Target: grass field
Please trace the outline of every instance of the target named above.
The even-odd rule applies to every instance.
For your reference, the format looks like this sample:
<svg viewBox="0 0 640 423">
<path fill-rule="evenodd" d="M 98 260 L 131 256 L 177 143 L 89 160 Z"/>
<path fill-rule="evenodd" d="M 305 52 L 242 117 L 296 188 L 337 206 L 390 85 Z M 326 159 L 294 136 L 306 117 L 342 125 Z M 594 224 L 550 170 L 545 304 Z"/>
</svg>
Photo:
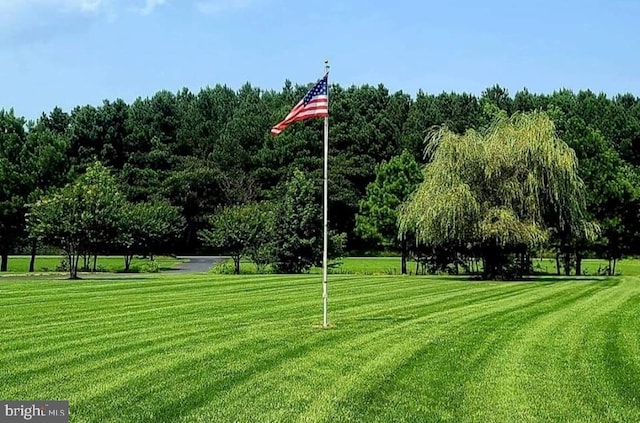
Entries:
<svg viewBox="0 0 640 423">
<path fill-rule="evenodd" d="M 367 422 L 411 421 L 415 422 L 640 421 L 640 276 L 596 280 L 542 278 L 536 283 L 484 283 L 455 278 L 335 275 L 330 278 L 330 330 L 321 330 L 321 287 L 318 276 L 135 275 L 82 281 L 29 279 L 0 281 L 0 399 L 69 399 L 72 422 L 362 421 Z"/>
<path fill-rule="evenodd" d="M 401 266 L 400 257 L 347 257 L 342 260 L 342 264 L 338 271 L 349 274 L 388 275 L 400 274 Z M 640 275 L 640 260 L 622 260 L 616 264 L 616 272 L 625 275 Z M 599 267 L 603 267 L 607 265 L 607 260 L 587 259 L 583 261 L 582 269 L 585 275 L 596 275 Z M 556 271 L 554 259 L 534 259 L 535 270 L 551 273 Z M 414 273 L 416 269 L 416 263 L 411 261 L 408 264 L 408 271 Z M 314 269 L 315 272 L 320 272 L 320 269 Z"/>
<path fill-rule="evenodd" d="M 55 272 L 57 266 L 61 263 L 62 257 L 50 256 L 36 256 L 34 267 L 34 271 L 38 273 Z M 119 256 L 98 256 L 97 265 L 106 271 L 111 272 L 121 272 L 124 268 L 124 258 Z M 30 257 L 24 256 L 10 256 L 8 263 L 8 273 L 27 273 L 29 268 Z M 156 257 L 154 261 L 158 264 L 159 270 L 166 270 L 170 269 L 182 261 L 173 258 L 163 257 Z M 131 269 L 136 269 L 150 261 L 147 259 L 134 258 L 131 264 Z M 82 258 L 79 265 L 82 266 Z M 92 259 L 89 265 L 93 265 Z"/>
<path fill-rule="evenodd" d="M 400 257 L 347 257 L 342 259 L 339 266 L 330 269 L 330 273 L 337 274 L 372 275 L 397 275 L 401 274 L 401 261 Z M 616 273 L 623 275 L 640 275 L 640 260 L 622 260 L 616 264 Z M 607 260 L 587 259 L 583 261 L 582 269 L 585 275 L 597 275 L 598 268 L 606 266 Z M 556 272 L 555 264 L 555 260 L 551 259 L 534 259 L 535 270 L 539 272 L 544 272 L 552 274 Z M 255 265 L 246 259 L 241 262 L 241 273 L 246 274 L 257 274 Z M 226 263 L 220 263 L 214 271 L 220 272 L 223 267 L 225 273 L 233 273 L 233 262 L 229 259 Z M 409 274 L 415 274 L 416 270 L 416 263 L 410 260 L 407 265 Z M 311 268 L 311 274 L 320 274 L 322 270 L 321 268 Z"/>
</svg>

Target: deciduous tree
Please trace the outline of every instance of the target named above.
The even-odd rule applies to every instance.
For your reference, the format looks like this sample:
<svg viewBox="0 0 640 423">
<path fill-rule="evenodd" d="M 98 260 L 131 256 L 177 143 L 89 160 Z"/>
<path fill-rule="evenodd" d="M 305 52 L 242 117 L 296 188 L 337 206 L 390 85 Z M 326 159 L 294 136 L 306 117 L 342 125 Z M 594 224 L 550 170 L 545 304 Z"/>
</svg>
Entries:
<svg viewBox="0 0 640 423">
<path fill-rule="evenodd" d="M 230 255 L 234 262 L 234 270 L 235 274 L 240 274 L 240 261 L 243 256 L 252 255 L 257 258 L 259 253 L 270 240 L 273 234 L 271 230 L 272 211 L 268 203 L 249 203 L 222 207 L 209 218 L 209 228 L 200 232 L 200 236 L 206 245 L 219 249 L 222 253 Z"/>
<path fill-rule="evenodd" d="M 412 154 L 405 150 L 401 155 L 393 157 L 389 162 L 383 161 L 377 168 L 375 181 L 368 185 L 366 198 L 360 202 L 360 210 L 356 218 L 356 232 L 364 238 L 389 248 L 401 248 L 402 274 L 407 274 L 407 241 L 404 235 L 398 242 L 398 209 L 408 198 L 422 180 L 422 170 L 415 160 Z"/>
<path fill-rule="evenodd" d="M 554 124 L 544 113 L 517 113 L 509 119 L 498 119 L 484 132 L 469 130 L 463 135 L 458 135 L 444 128 L 434 132 L 429 140 L 429 150 L 432 160 L 425 168 L 424 179 L 415 194 L 404 206 L 400 216 L 402 232 L 414 231 L 418 240 L 429 245 L 467 244 L 480 245 L 484 263 L 484 277 L 489 278 L 509 276 L 508 261 L 512 253 L 523 247 L 533 248 L 546 242 L 551 229 L 593 235 L 594 230 L 583 230 L 591 227 L 586 220 L 584 182 L 578 177 L 575 153 L 564 142 L 557 138 Z"/>
</svg>

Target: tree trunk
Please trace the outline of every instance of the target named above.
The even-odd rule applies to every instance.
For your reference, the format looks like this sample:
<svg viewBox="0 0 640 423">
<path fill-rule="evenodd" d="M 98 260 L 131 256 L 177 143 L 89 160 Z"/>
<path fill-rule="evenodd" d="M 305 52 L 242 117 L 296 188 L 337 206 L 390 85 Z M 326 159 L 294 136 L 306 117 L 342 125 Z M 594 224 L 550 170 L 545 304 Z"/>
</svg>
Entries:
<svg viewBox="0 0 640 423">
<path fill-rule="evenodd" d="M 505 257 L 504 251 L 499 247 L 495 241 L 492 241 L 483 247 L 483 279 L 488 280 L 495 280 L 499 277 L 505 277 L 504 271 Z"/>
<path fill-rule="evenodd" d="M 611 274 L 613 277 L 615 274 L 617 260 L 615 257 L 613 261 L 613 266 Z"/>
<path fill-rule="evenodd" d="M 95 273 L 97 269 L 97 254 L 95 254 L 93 258 L 93 261 L 92 272 Z"/>
<path fill-rule="evenodd" d="M 568 251 L 564 253 L 564 266 L 565 276 L 570 276 L 571 268 L 571 253 Z"/>
<path fill-rule="evenodd" d="M 1 259 L 0 268 L 0 272 L 7 272 L 8 268 L 8 252 L 7 250 L 3 250 L 1 253 Z"/>
<path fill-rule="evenodd" d="M 74 280 L 78 279 L 78 266 L 80 257 L 79 254 L 70 254 L 69 256 L 68 254 L 69 265 L 70 279 Z"/>
<path fill-rule="evenodd" d="M 132 261 L 133 256 L 132 254 L 128 254 L 124 256 L 125 262 L 125 267 L 124 272 L 127 273 L 128 273 L 130 269 L 130 265 Z"/>
<path fill-rule="evenodd" d="M 485 271 L 486 273 L 487 265 L 486 259 L 483 255 L 482 260 L 483 269 L 482 274 L 484 278 Z"/>
<path fill-rule="evenodd" d="M 561 270 L 560 257 L 561 253 L 558 251 L 556 254 L 555 258 L 556 264 L 557 276 L 560 276 L 561 274 Z"/>
<path fill-rule="evenodd" d="M 31 247 L 31 257 L 29 267 L 29 273 L 33 273 L 35 270 L 35 261 L 37 250 L 37 242 L 33 240 Z"/>
<path fill-rule="evenodd" d="M 578 251 L 576 251 L 576 276 L 581 276 L 582 274 L 581 266 L 583 257 L 582 258 L 582 254 Z"/>
<path fill-rule="evenodd" d="M 240 255 L 235 255 L 233 256 L 234 266 L 234 273 L 238 275 L 240 274 Z"/>
<path fill-rule="evenodd" d="M 612 258 L 609 258 L 608 261 L 608 267 L 607 272 L 608 276 L 612 276 Z"/>
<path fill-rule="evenodd" d="M 483 279 L 490 280 L 494 279 L 496 275 L 494 271 L 494 260 L 493 254 L 488 251 L 492 248 L 488 247 L 483 257 Z"/>
<path fill-rule="evenodd" d="M 403 234 L 401 242 L 401 255 L 402 253 L 401 262 L 401 272 L 403 275 L 407 274 L 407 243 L 406 238 Z"/>
</svg>

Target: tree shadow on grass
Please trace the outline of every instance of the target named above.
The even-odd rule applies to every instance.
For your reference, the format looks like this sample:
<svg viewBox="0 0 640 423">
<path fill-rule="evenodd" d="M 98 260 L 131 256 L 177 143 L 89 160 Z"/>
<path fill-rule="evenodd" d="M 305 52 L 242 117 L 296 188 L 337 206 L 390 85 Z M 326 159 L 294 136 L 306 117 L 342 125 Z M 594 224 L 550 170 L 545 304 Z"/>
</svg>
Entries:
<svg viewBox="0 0 640 423">
<path fill-rule="evenodd" d="M 602 277 L 598 276 L 534 276 L 525 278 L 524 281 L 533 282 L 596 282 L 607 281 L 611 282 L 610 278 L 603 276 Z"/>
<path fill-rule="evenodd" d="M 93 274 L 83 275 L 78 281 L 86 282 L 99 281 L 129 281 L 146 280 L 151 278 L 153 274 L 147 273 L 143 274 L 133 273 L 103 273 L 101 274 Z"/>
<path fill-rule="evenodd" d="M 611 278 L 595 276 L 558 276 L 552 275 L 528 276 L 518 279 L 507 280 L 495 279 L 484 279 L 478 276 L 466 275 L 461 276 L 446 276 L 441 279 L 449 281 L 479 283 L 551 283 L 574 282 L 583 282 L 587 283 L 607 281 L 611 282 Z"/>
</svg>

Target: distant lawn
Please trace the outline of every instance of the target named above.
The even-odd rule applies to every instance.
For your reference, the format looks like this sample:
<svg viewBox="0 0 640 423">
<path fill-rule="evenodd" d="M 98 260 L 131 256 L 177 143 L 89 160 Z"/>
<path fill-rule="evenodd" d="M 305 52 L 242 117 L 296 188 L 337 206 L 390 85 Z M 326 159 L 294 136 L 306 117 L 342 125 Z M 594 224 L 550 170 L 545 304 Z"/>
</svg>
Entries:
<svg viewBox="0 0 640 423">
<path fill-rule="evenodd" d="M 377 275 L 397 275 L 401 273 L 401 257 L 347 257 L 342 260 L 342 265 L 338 271 L 350 274 Z M 415 262 L 410 261 L 408 264 L 408 271 L 415 272 Z"/>
<path fill-rule="evenodd" d="M 400 261 L 400 257 L 348 257 L 336 262 L 331 261 L 329 271 L 332 274 L 348 274 L 371 275 L 399 275 L 401 270 Z M 233 261 L 229 258 L 227 261 L 217 264 L 212 270 L 213 273 L 233 274 Z M 241 274 L 254 274 L 258 273 L 255 265 L 248 260 L 243 259 L 241 262 Z M 321 274 L 322 270 L 321 267 L 315 267 L 310 270 L 310 274 Z M 415 263 L 411 262 L 410 270 L 415 271 Z"/>
<path fill-rule="evenodd" d="M 640 422 L 640 277 L 631 277 L 570 280 L 545 277 L 545 282 L 507 283 L 472 282 L 462 278 L 333 275 L 329 281 L 331 330 L 321 330 L 321 286 L 317 275 L 280 276 L 170 275 L 130 275 L 81 281 L 30 279 L 0 281 L 0 398 L 70 400 L 71 422 L 349 422 L 539 422 L 562 421 L 589 422 Z"/>
<path fill-rule="evenodd" d="M 333 274 L 349 274 L 372 275 L 389 275 L 400 274 L 400 257 L 346 257 L 337 262 L 331 261 L 329 272 Z M 212 268 L 212 273 L 233 274 L 233 261 L 229 259 L 218 264 Z M 255 264 L 248 260 L 242 258 L 240 268 L 242 274 L 254 274 L 258 273 Z M 321 274 L 322 270 L 320 267 L 314 267 L 309 272 L 313 274 Z M 265 273 L 271 273 L 268 267 Z"/>
<path fill-rule="evenodd" d="M 36 273 L 56 272 L 56 269 L 60 264 L 64 257 L 45 256 L 36 257 L 34 269 Z M 105 271 L 110 272 L 119 272 L 124 270 L 124 258 L 120 256 L 98 256 L 97 265 Z M 24 256 L 10 256 L 8 263 L 8 273 L 27 273 L 29 268 L 30 257 Z M 181 263 L 181 260 L 168 257 L 155 257 L 155 261 L 159 267 L 159 270 L 168 270 Z M 135 270 L 148 263 L 149 259 L 134 258 L 131 265 L 131 270 Z M 92 259 L 89 265 L 93 266 Z M 82 258 L 79 265 L 82 266 Z"/>
<path fill-rule="evenodd" d="M 340 266 L 335 266 L 330 269 L 330 273 L 337 274 L 372 275 L 401 275 L 401 257 L 346 257 L 339 261 Z M 626 259 L 618 262 L 616 266 L 616 272 L 625 275 L 640 275 L 640 260 L 630 259 Z M 598 267 L 604 267 L 608 264 L 606 260 L 595 260 L 587 259 L 583 261 L 583 274 L 591 276 L 597 275 Z M 534 265 L 536 270 L 552 274 L 556 273 L 555 266 L 555 260 L 551 259 L 534 259 Z M 231 259 L 214 267 L 213 272 L 230 274 L 233 270 L 233 265 Z M 254 264 L 246 260 L 242 260 L 241 265 L 241 273 L 246 274 L 256 274 L 257 270 Z M 416 262 L 410 260 L 407 266 L 409 274 L 415 274 L 416 270 Z M 322 269 L 320 268 L 311 268 L 311 274 L 320 274 Z"/>
<path fill-rule="evenodd" d="M 343 263 L 340 269 L 343 273 L 378 275 L 387 275 L 400 274 L 401 268 L 401 257 L 347 257 L 342 260 Z M 616 266 L 616 273 L 620 273 L 623 275 L 640 275 L 640 260 L 630 259 L 626 259 L 618 262 Z M 583 260 L 582 268 L 585 275 L 597 275 L 598 268 L 607 266 L 608 262 L 606 260 L 588 259 Z M 555 273 L 555 259 L 534 259 L 534 265 L 537 270 L 541 270 L 548 273 Z M 408 272 L 415 274 L 416 268 L 416 263 L 409 260 L 408 267 Z"/>
<path fill-rule="evenodd" d="M 640 260 L 636 259 L 624 259 L 617 262 L 615 270 L 616 274 L 627 275 L 640 275 Z M 589 259 L 585 259 L 582 266 L 584 275 L 596 275 L 599 267 L 605 268 L 608 264 L 607 260 Z M 556 268 L 554 259 L 545 259 L 539 260 L 539 259 L 535 262 L 544 270 L 550 273 L 554 273 Z"/>
</svg>

